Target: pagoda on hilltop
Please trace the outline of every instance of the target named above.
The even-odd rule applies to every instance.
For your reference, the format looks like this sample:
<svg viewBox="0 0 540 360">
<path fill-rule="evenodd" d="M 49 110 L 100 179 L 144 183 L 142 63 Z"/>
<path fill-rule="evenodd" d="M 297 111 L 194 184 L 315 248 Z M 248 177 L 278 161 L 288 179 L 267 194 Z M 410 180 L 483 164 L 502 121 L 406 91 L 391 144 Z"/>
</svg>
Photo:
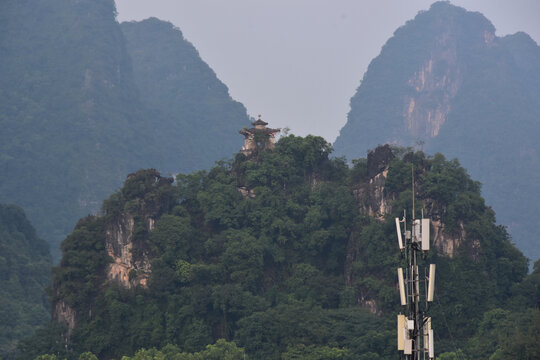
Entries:
<svg viewBox="0 0 540 360">
<path fill-rule="evenodd" d="M 241 152 L 246 155 L 251 155 L 253 151 L 262 150 L 272 150 L 274 147 L 275 138 L 275 134 L 279 133 L 281 129 L 277 129 L 267 128 L 268 123 L 263 121 L 260 114 L 258 120 L 252 123 L 253 127 L 251 128 L 244 128 L 239 131 L 240 134 L 244 135 L 245 139 L 245 143 L 242 148 Z"/>
</svg>

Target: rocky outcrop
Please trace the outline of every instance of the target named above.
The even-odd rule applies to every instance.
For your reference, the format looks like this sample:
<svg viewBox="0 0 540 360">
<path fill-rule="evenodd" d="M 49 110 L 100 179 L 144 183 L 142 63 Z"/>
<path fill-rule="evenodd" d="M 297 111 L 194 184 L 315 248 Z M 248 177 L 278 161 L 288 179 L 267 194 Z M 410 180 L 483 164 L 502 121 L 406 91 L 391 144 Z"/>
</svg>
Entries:
<svg viewBox="0 0 540 360">
<path fill-rule="evenodd" d="M 66 325 L 67 331 L 64 335 L 67 340 L 70 337 L 72 332 L 76 325 L 76 312 L 63 300 L 57 300 L 54 304 L 52 311 L 52 317 L 53 321 Z"/>
<path fill-rule="evenodd" d="M 255 198 L 255 192 L 253 189 L 249 189 L 245 186 L 242 186 L 237 188 L 238 192 L 245 198 Z"/>
<path fill-rule="evenodd" d="M 415 72 L 408 82 L 411 90 L 409 95 L 405 96 L 403 114 L 409 134 L 418 139 L 424 139 L 436 137 L 450 112 L 452 99 L 457 95 L 463 80 L 462 72 L 457 62 L 457 50 L 455 37 L 447 31 L 439 36 L 429 58 L 419 71 Z"/>
<path fill-rule="evenodd" d="M 430 232 L 431 238 L 431 243 L 437 250 L 439 254 L 447 256 L 451 258 L 455 256 L 459 247 L 467 241 L 467 235 L 463 221 L 459 221 L 457 230 L 449 232 L 443 221 L 444 214 L 446 211 L 445 207 L 431 199 L 423 199 L 423 204 L 425 211 L 425 215 L 431 219 L 431 228 Z"/>
<path fill-rule="evenodd" d="M 433 220 L 432 218 L 431 223 L 432 230 L 431 233 L 431 239 L 432 243 L 436 248 L 438 253 L 445 255 L 451 258 L 455 256 L 458 248 L 463 243 L 466 238 L 466 234 L 463 223 L 460 221 L 459 227 L 459 231 L 457 235 L 450 235 L 445 231 L 445 227 L 441 220 Z"/>
<path fill-rule="evenodd" d="M 134 237 L 135 220 L 132 214 L 126 214 L 116 221 L 108 224 L 106 231 L 106 250 L 112 261 L 108 266 L 106 273 L 108 280 L 116 283 L 121 286 L 128 288 L 140 285 L 146 287 L 148 278 L 151 272 L 150 263 L 150 257 L 147 249 L 137 249 L 137 257 L 134 256 Z M 147 232 L 152 231 L 154 224 L 154 220 L 148 217 L 145 222 Z"/>
<path fill-rule="evenodd" d="M 388 174 L 390 161 L 395 158 L 389 145 L 378 146 L 375 150 L 368 152 L 368 174 L 369 180 L 355 185 L 353 189 L 353 193 L 359 206 L 360 213 L 364 215 L 370 216 L 382 221 L 385 215 L 392 212 L 391 202 L 395 200 L 395 195 L 387 193 L 385 187 Z"/>
<path fill-rule="evenodd" d="M 172 178 L 163 177 L 153 168 L 128 175 L 127 179 L 122 190 L 123 200 L 121 204 L 122 211 L 117 211 L 108 218 L 105 229 L 105 249 L 112 260 L 106 271 L 106 277 L 108 281 L 114 282 L 125 288 L 140 286 L 146 287 L 151 270 L 151 254 L 148 239 L 155 226 L 155 221 L 160 215 L 164 208 L 170 205 L 167 199 L 167 193 L 171 188 Z"/>
<path fill-rule="evenodd" d="M 391 203 L 395 199 L 391 196 L 387 196 L 385 192 L 385 184 L 388 174 L 388 167 L 384 170 L 371 179 L 370 178 L 368 183 L 362 184 L 353 189 L 353 193 L 360 209 L 360 213 L 364 215 L 370 216 L 382 221 L 387 213 L 391 213 L 392 210 Z"/>
</svg>

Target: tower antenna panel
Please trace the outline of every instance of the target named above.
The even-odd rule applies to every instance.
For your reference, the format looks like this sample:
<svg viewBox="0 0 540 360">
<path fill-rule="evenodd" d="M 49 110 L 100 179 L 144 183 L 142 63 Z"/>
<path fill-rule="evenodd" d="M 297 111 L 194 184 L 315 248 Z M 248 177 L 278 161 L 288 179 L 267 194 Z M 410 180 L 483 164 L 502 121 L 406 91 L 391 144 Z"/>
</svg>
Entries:
<svg viewBox="0 0 540 360">
<path fill-rule="evenodd" d="M 424 219 L 424 217 L 421 221 L 421 238 L 422 250 L 425 251 L 429 251 L 430 247 L 430 240 L 429 242 L 430 236 L 430 220 L 428 219 Z"/>
<path fill-rule="evenodd" d="M 399 248 L 402 249 L 404 248 L 402 238 L 400 223 L 399 218 L 397 218 L 396 216 L 395 221 L 397 236 L 398 240 Z"/>
</svg>

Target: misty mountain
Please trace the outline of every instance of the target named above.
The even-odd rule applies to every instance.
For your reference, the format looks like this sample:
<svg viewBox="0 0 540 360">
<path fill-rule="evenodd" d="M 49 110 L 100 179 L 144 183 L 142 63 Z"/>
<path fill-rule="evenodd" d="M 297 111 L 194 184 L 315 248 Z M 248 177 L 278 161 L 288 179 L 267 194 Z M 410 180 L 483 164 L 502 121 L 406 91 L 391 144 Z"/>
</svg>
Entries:
<svg viewBox="0 0 540 360">
<path fill-rule="evenodd" d="M 58 258 L 60 241 L 70 232 L 78 218 L 98 211 L 103 198 L 120 186 L 125 175 L 142 167 L 158 167 L 165 172 L 190 171 L 204 167 L 236 150 L 231 142 L 233 128 L 237 130 L 249 121 L 243 106 L 231 100 L 226 88 L 198 55 L 193 47 L 183 40 L 180 32 L 164 24 L 163 43 L 148 44 L 163 27 L 157 29 L 131 24 L 125 26 L 127 36 L 137 31 L 137 40 L 127 42 L 115 17 L 116 12 L 113 0 L 53 0 L 45 2 L 5 0 L 0 5 L 0 136 L 0 201 L 19 205 L 24 208 L 41 236 L 50 242 L 53 255 Z M 168 79 L 167 87 L 161 88 L 163 79 Z M 128 51 L 133 51 L 133 59 Z"/>
<path fill-rule="evenodd" d="M 346 155 L 349 159 L 362 156 L 366 150 L 378 144 L 386 143 L 420 148 L 429 152 L 440 152 L 451 158 L 456 157 L 483 186 L 482 190 L 487 202 L 497 213 L 499 222 L 508 226 L 514 242 L 532 259 L 540 258 L 540 247 L 536 228 L 539 224 L 537 215 L 540 209 L 540 146 L 536 138 L 540 116 L 540 48 L 525 32 L 497 38 L 494 26 L 482 14 L 468 11 L 445 2 L 438 2 L 398 29 L 383 47 L 380 54 L 371 63 L 352 99 L 348 119 L 334 145 L 338 155 Z"/>
<path fill-rule="evenodd" d="M 48 285 L 50 277 L 50 268 L 52 264 L 48 244 L 43 240 L 37 237 L 36 232 L 21 209 L 13 205 L 0 204 L 0 356 L 13 352 L 19 339 L 33 334 L 36 329 L 46 323 L 50 317 L 44 289 Z"/>
<path fill-rule="evenodd" d="M 182 154 L 190 156 L 184 156 L 180 165 L 167 159 L 157 159 L 161 162 L 155 166 L 159 166 L 162 170 L 187 172 L 209 167 L 217 160 L 229 157 L 239 149 L 241 138 L 238 134 L 238 130 L 250 124 L 245 107 L 231 98 L 225 85 L 219 80 L 214 72 L 200 57 L 195 47 L 184 38 L 181 31 L 170 23 L 154 18 L 138 22 L 123 22 L 121 27 L 127 41 L 127 48 L 132 60 L 135 83 L 138 87 L 141 100 L 147 109 L 151 111 L 152 117 L 160 119 L 161 132 L 156 133 L 157 141 L 162 151 L 171 154 L 173 159 Z"/>
</svg>

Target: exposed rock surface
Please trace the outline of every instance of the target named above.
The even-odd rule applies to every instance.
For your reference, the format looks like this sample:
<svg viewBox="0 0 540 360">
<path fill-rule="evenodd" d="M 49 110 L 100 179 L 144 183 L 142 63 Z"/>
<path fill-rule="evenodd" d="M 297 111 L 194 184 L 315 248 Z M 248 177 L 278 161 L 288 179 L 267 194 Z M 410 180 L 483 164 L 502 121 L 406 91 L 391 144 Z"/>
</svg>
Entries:
<svg viewBox="0 0 540 360">
<path fill-rule="evenodd" d="M 54 307 L 52 310 L 52 317 L 53 321 L 66 325 L 67 329 L 67 334 L 66 332 L 65 336 L 68 340 L 72 333 L 72 332 L 76 325 L 76 320 L 77 314 L 65 301 L 62 300 L 55 302 Z"/>
<path fill-rule="evenodd" d="M 374 150 L 368 153 L 368 172 L 369 180 L 365 183 L 360 183 L 353 188 L 353 193 L 358 203 L 361 214 L 374 217 L 380 220 L 384 220 L 385 215 L 391 213 L 391 203 L 395 198 L 394 194 L 388 194 L 385 190 L 386 179 L 388 175 L 389 165 L 394 156 L 389 146 L 387 145 L 378 147 Z"/>
<path fill-rule="evenodd" d="M 122 286 L 128 288 L 139 285 L 146 286 L 148 277 L 150 273 L 150 258 L 147 249 L 141 249 L 139 257 L 135 258 L 133 252 L 134 243 L 133 242 L 133 236 L 135 224 L 134 217 L 130 214 L 126 214 L 117 221 L 108 225 L 106 231 L 106 247 L 108 255 L 111 257 L 112 261 L 109 265 L 106 273 L 108 280 L 113 281 Z M 152 230 L 154 222 L 153 219 L 146 219 L 148 233 Z"/>
<path fill-rule="evenodd" d="M 53 270 L 53 288 L 56 295 L 53 300 L 52 319 L 67 326 L 68 331 L 64 335 L 68 340 L 78 323 L 92 318 L 92 310 L 94 306 L 92 298 L 108 286 L 112 284 L 125 289 L 132 289 L 138 287 L 146 288 L 148 279 L 151 273 L 151 262 L 152 258 L 150 236 L 155 227 L 156 221 L 171 204 L 170 197 L 172 178 L 163 177 L 154 169 L 139 171 L 128 176 L 123 188 L 104 202 L 103 209 L 104 214 L 100 216 L 89 216 L 79 221 L 75 230 L 63 243 L 64 251 L 61 265 Z M 87 261 L 80 257 L 87 257 L 92 260 Z M 74 286 L 79 291 L 73 292 Z"/>
</svg>

